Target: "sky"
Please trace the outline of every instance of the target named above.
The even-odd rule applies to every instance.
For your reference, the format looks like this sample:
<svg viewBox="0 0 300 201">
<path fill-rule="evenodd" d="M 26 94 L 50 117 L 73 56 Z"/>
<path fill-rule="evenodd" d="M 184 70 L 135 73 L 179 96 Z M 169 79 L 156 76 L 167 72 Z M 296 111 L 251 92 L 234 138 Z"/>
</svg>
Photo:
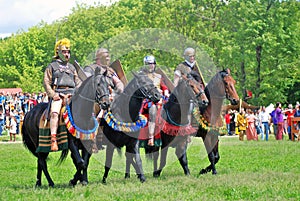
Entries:
<svg viewBox="0 0 300 201">
<path fill-rule="evenodd" d="M 71 13 L 71 9 L 76 6 L 76 3 L 81 4 L 83 3 L 89 5 L 96 5 L 99 3 L 107 5 L 111 2 L 115 2 L 117 0 L 0 0 L 0 10 L 1 8 L 0 17 L 0 38 L 9 36 L 13 33 L 15 33 L 19 30 L 27 31 L 31 27 L 40 23 L 38 22 L 44 21 L 50 24 L 51 23 L 56 20 L 62 19 L 63 17 L 67 16 Z"/>
</svg>

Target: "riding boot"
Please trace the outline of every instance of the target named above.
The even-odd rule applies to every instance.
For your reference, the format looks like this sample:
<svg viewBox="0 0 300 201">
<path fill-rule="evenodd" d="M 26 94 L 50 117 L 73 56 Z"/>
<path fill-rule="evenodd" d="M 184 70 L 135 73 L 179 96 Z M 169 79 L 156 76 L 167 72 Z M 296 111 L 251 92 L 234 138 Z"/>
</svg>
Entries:
<svg viewBox="0 0 300 201">
<path fill-rule="evenodd" d="M 51 151 L 58 151 L 58 147 L 57 142 L 56 134 L 51 134 Z"/>
</svg>

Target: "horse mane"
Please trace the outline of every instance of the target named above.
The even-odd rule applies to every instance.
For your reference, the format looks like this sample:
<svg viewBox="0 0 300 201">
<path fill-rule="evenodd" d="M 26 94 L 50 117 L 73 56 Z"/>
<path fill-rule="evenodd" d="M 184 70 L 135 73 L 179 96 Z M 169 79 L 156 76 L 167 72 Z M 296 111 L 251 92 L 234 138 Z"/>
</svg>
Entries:
<svg viewBox="0 0 300 201">
<path fill-rule="evenodd" d="M 91 105 L 94 105 L 94 102 L 87 101 L 86 99 L 94 100 L 96 96 L 95 77 L 99 75 L 92 75 L 82 82 L 78 89 L 74 94 L 71 99 L 70 105 L 71 107 L 72 114 L 74 121 L 74 123 L 84 130 L 89 129 L 94 126 L 94 122 L 90 114 L 92 114 L 93 108 Z M 87 105 L 83 108 L 81 106 L 83 105 Z M 88 105 L 92 107 L 90 107 L 86 106 Z"/>
<path fill-rule="evenodd" d="M 152 83 L 152 82 L 145 73 L 144 71 L 140 71 L 136 74 L 133 73 L 134 75 L 133 79 L 131 79 L 124 89 L 123 93 L 117 95 L 114 99 L 111 105 L 111 110 L 112 112 L 118 120 L 127 122 L 130 121 L 136 121 L 138 117 L 139 116 L 133 116 L 132 114 L 136 113 L 128 110 L 136 109 L 135 110 L 139 110 L 141 108 L 135 108 L 138 106 L 136 105 L 130 105 L 132 98 L 139 98 L 138 96 L 134 95 L 138 89 L 137 87 L 147 85 L 149 81 L 150 82 Z M 142 76 L 145 79 L 141 79 Z M 142 102 L 142 99 L 139 100 Z"/>
</svg>

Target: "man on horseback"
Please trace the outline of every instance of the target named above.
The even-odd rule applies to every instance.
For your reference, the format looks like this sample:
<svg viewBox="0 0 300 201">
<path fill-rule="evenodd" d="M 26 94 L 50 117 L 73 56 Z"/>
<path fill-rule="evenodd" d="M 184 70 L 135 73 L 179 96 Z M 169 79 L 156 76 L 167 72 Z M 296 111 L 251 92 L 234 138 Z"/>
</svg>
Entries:
<svg viewBox="0 0 300 201">
<path fill-rule="evenodd" d="M 84 70 L 87 75 L 88 76 L 93 75 L 97 67 L 98 69 L 99 67 L 101 75 L 102 74 L 106 74 L 107 80 L 110 90 L 110 99 L 113 100 L 114 96 L 123 92 L 124 88 L 124 84 L 123 83 L 119 78 L 117 74 L 114 70 L 114 69 L 109 66 L 110 64 L 110 58 L 109 51 L 104 48 L 100 48 L 96 51 L 95 56 L 95 63 L 91 64 L 90 65 L 85 67 Z M 97 137 L 96 135 L 97 141 L 97 143 L 100 149 L 103 149 L 102 143 L 103 139 L 102 127 L 99 127 Z M 100 107 L 96 104 L 95 103 L 94 109 L 95 115 L 96 115 L 98 119 L 102 118 L 103 112 L 100 112 Z M 94 145 L 94 152 L 97 152 L 98 147 Z"/>
<path fill-rule="evenodd" d="M 112 99 L 116 93 L 117 94 L 122 93 L 124 89 L 124 85 L 114 70 L 114 69 L 109 66 L 110 64 L 110 57 L 109 52 L 107 49 L 103 48 L 99 48 L 96 52 L 95 57 L 95 63 L 85 67 L 84 70 L 88 76 L 94 74 L 96 68 L 99 68 L 101 74 L 107 73 L 106 76 L 108 79 L 109 86 L 113 89 L 111 96 L 112 96 Z"/>
<path fill-rule="evenodd" d="M 156 61 L 154 56 L 150 55 L 151 56 L 145 56 L 144 59 L 144 63 L 145 67 L 144 69 L 147 74 L 148 77 L 152 80 L 154 84 L 164 97 L 168 98 L 169 96 L 169 91 L 162 79 L 162 75 L 155 72 L 156 66 Z M 148 129 L 149 129 L 148 138 L 149 136 L 148 145 L 150 146 L 154 146 L 155 123 L 157 114 L 158 107 L 160 107 L 162 103 L 162 99 L 161 101 L 156 104 L 156 105 L 151 102 L 147 101 L 144 105 L 143 109 L 144 109 L 148 110 L 149 114 Z"/>
<path fill-rule="evenodd" d="M 80 86 L 81 82 L 79 78 L 75 67 L 69 62 L 70 56 L 70 43 L 69 39 L 65 38 L 56 42 L 54 51 L 55 53 L 54 59 L 47 67 L 44 73 L 44 87 L 47 94 L 50 99 L 49 105 L 51 104 L 50 110 L 48 112 L 50 116 L 50 122 L 51 144 L 51 151 L 57 151 L 58 149 L 57 141 L 56 137 L 58 125 L 59 118 L 59 114 L 64 100 L 74 94 L 75 89 Z"/>
<path fill-rule="evenodd" d="M 174 75 L 174 86 L 176 87 L 182 75 L 186 75 L 192 72 L 195 73 L 200 76 L 201 79 L 196 81 L 199 81 L 201 85 L 201 87 L 204 91 L 205 85 L 205 83 L 201 72 L 198 67 L 197 62 L 195 59 L 195 49 L 189 47 L 184 50 L 184 57 L 185 61 L 179 64 L 176 69 Z"/>
</svg>

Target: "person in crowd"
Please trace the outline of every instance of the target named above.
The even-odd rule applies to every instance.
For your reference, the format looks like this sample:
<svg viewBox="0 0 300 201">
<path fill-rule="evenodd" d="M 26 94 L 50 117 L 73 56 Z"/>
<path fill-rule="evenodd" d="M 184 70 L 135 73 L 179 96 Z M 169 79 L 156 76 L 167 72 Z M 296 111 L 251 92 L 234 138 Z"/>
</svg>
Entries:
<svg viewBox="0 0 300 201">
<path fill-rule="evenodd" d="M 54 52 L 55 54 L 54 59 L 47 67 L 44 73 L 44 88 L 47 93 L 48 97 L 52 99 L 51 103 L 50 114 L 50 123 L 51 145 L 51 151 L 57 151 L 58 149 L 56 136 L 57 132 L 59 116 L 60 111 L 64 100 L 72 95 L 77 87 L 80 87 L 81 81 L 78 76 L 76 69 L 69 61 L 71 52 L 70 45 L 71 47 L 70 40 L 66 38 L 56 41 Z"/>
<path fill-rule="evenodd" d="M 231 135 L 236 135 L 236 115 L 237 111 L 236 110 L 232 110 L 230 114 L 230 131 Z"/>
<path fill-rule="evenodd" d="M 256 140 L 257 142 L 258 138 L 257 133 L 255 125 L 255 122 L 257 117 L 256 117 L 251 109 L 248 109 L 248 114 L 246 120 L 247 118 L 248 126 L 246 130 L 246 134 L 247 138 L 248 141 L 252 140 Z"/>
<path fill-rule="evenodd" d="M 254 114 L 256 117 L 255 122 L 256 130 L 258 135 L 261 135 L 261 139 L 264 140 L 264 135 L 262 130 L 262 126 L 261 123 L 259 119 L 259 113 L 261 112 L 259 108 L 258 110 L 256 110 L 255 109 Z"/>
<path fill-rule="evenodd" d="M 289 138 L 289 140 L 292 140 L 291 132 L 291 128 L 292 124 L 291 119 L 294 115 L 295 111 L 293 108 L 293 105 L 291 104 L 289 104 L 287 110 L 285 112 L 287 123 L 287 131 Z"/>
<path fill-rule="evenodd" d="M 270 114 L 266 112 L 266 110 L 265 106 L 262 106 L 261 112 L 259 114 L 259 119 L 260 123 L 262 126 L 262 135 L 261 139 L 264 140 L 264 138 L 267 142 L 269 139 L 269 130 L 270 118 L 271 118 Z M 265 134 L 265 138 L 264 136 Z"/>
<path fill-rule="evenodd" d="M 275 138 L 276 140 L 277 129 L 278 125 L 277 127 L 278 122 L 277 118 L 275 114 L 275 112 L 276 108 L 270 113 L 271 119 L 271 121 L 273 126 L 273 130 Z"/>
<path fill-rule="evenodd" d="M 4 109 L 0 108 L 0 136 L 2 135 L 4 124 L 5 126 L 5 117 L 3 113 L 3 110 Z"/>
<path fill-rule="evenodd" d="M 276 103 L 275 116 L 277 120 L 277 127 L 276 140 L 282 140 L 283 138 L 283 133 L 284 119 L 283 115 L 284 111 L 282 111 L 281 107 L 281 103 L 279 102 Z"/>
<path fill-rule="evenodd" d="M 143 60 L 144 64 L 143 70 L 145 71 L 147 75 L 153 82 L 156 87 L 156 88 L 160 90 L 163 97 L 168 98 L 169 96 L 169 91 L 163 80 L 162 75 L 155 72 L 156 68 L 156 60 L 154 56 L 150 55 L 146 56 L 145 56 Z M 158 110 L 161 110 L 162 100 L 155 104 L 152 102 L 148 100 L 144 102 L 143 107 L 143 113 L 148 113 L 148 141 L 148 145 L 150 146 L 154 146 L 154 139 Z"/>
<path fill-rule="evenodd" d="M 227 134 L 230 135 L 231 135 L 230 126 L 230 122 L 231 114 L 230 116 L 231 111 L 230 108 L 227 112 L 226 110 L 226 113 L 224 117 L 226 125 L 227 130 Z"/>
<path fill-rule="evenodd" d="M 248 125 L 248 123 L 246 117 L 245 111 L 242 107 L 241 109 L 241 112 L 237 114 L 237 125 L 239 132 L 239 140 L 242 141 L 244 140 L 244 136 L 246 131 L 246 129 Z"/>
<path fill-rule="evenodd" d="M 294 118 L 295 117 L 300 117 L 300 105 L 297 101 L 295 108 Z M 298 133 L 300 129 L 300 122 L 298 122 L 298 125 L 296 121 L 291 123 L 293 124 L 293 125 L 296 131 L 297 129 Z M 294 134 L 294 138 L 295 136 L 297 139 L 297 135 Z"/>
<path fill-rule="evenodd" d="M 13 113 L 10 115 L 9 134 L 10 132 L 10 141 L 11 141 L 15 142 L 16 140 L 17 128 L 17 124 L 16 119 Z"/>
</svg>

